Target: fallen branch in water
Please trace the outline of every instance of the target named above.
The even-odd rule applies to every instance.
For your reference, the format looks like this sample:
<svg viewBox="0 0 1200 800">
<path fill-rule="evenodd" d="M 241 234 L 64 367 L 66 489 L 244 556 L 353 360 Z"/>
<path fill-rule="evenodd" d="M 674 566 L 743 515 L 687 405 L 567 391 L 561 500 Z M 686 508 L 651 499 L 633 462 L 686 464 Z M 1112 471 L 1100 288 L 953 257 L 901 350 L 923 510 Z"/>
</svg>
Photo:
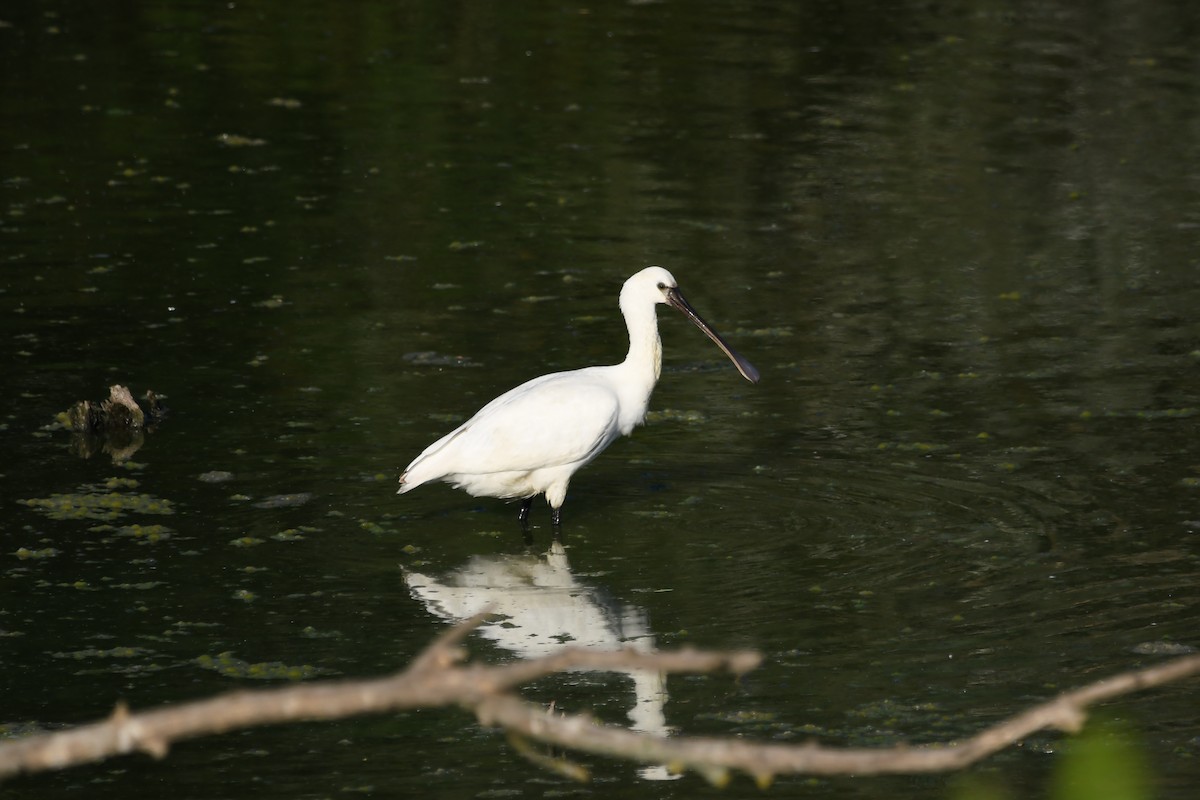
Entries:
<svg viewBox="0 0 1200 800">
<path fill-rule="evenodd" d="M 698 771 L 712 781 L 721 784 L 733 770 L 749 773 L 763 785 L 778 774 L 867 774 L 947 771 L 969 765 L 1043 728 L 1077 731 L 1089 705 L 1200 673 L 1200 655 L 1185 656 L 1148 668 L 1127 672 L 1060 695 L 958 743 L 873 749 L 828 748 L 815 745 L 758 743 L 738 738 L 663 738 L 598 723 L 587 716 L 552 712 L 512 694 L 513 690 L 537 678 L 569 670 L 695 672 L 726 670 L 739 675 L 759 665 L 759 655 L 750 652 L 716 653 L 687 650 L 646 654 L 630 650 L 597 652 L 572 647 L 546 657 L 498 665 L 463 664 L 462 640 L 486 618 L 481 614 L 447 631 L 422 652 L 406 670 L 381 679 L 327 682 L 253 691 L 238 691 L 203 700 L 134 713 L 122 704 L 108 719 L 64 731 L 33 735 L 0 744 L 0 778 L 99 761 L 113 756 L 141 751 L 162 759 L 174 742 L 255 726 L 452 705 L 472 710 L 483 724 L 505 728 L 519 747 L 522 738 L 607 756 Z"/>
</svg>

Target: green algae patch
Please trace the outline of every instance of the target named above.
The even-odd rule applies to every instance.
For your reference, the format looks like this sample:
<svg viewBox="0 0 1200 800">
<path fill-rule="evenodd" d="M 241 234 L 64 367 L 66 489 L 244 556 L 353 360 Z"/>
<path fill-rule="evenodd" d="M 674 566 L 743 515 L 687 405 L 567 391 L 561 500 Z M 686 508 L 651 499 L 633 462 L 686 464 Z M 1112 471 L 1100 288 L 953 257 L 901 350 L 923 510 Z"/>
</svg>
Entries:
<svg viewBox="0 0 1200 800">
<path fill-rule="evenodd" d="M 674 512 L 666 509 L 657 509 L 639 510 L 632 512 L 638 516 L 653 519 L 669 519 L 678 515 Z"/>
<path fill-rule="evenodd" d="M 161 638 L 170 642 L 173 638 L 191 636 L 197 631 L 220 628 L 220 623 L 195 621 L 178 620 L 171 623 L 171 627 L 165 630 L 161 634 Z"/>
<path fill-rule="evenodd" d="M 1200 408 L 1194 407 L 1183 407 L 1179 408 L 1153 409 L 1141 410 L 1134 412 L 1133 416 L 1138 419 L 1146 420 L 1185 419 L 1193 417 L 1200 413 Z"/>
<path fill-rule="evenodd" d="M 111 588 L 126 590 L 143 591 L 149 591 L 160 587 L 166 585 L 164 581 L 145 581 L 136 583 L 126 582 L 109 584 Z"/>
<path fill-rule="evenodd" d="M 16 502 L 39 511 L 51 519 L 59 520 L 88 519 L 106 521 L 113 521 L 127 514 L 169 515 L 175 513 L 171 501 L 143 493 L 99 491 L 97 486 L 91 491 L 72 493 L 58 493 L 42 498 L 21 499 Z"/>
<path fill-rule="evenodd" d="M 646 422 L 652 424 L 666 421 L 681 422 L 691 424 L 704 423 L 707 419 L 706 415 L 699 411 L 693 410 L 664 409 L 648 412 L 646 416 Z"/>
<path fill-rule="evenodd" d="M 52 658 L 69 660 L 102 659 L 125 659 L 142 657 L 150 655 L 154 652 L 142 647 L 121 646 L 107 649 L 89 648 L 71 651 L 64 651 L 54 652 L 50 654 Z"/>
<path fill-rule="evenodd" d="M 131 538 L 140 544 L 152 544 L 170 538 L 173 532 L 170 528 L 157 524 L 148 525 L 135 524 L 116 528 L 116 536 Z"/>
<path fill-rule="evenodd" d="M 197 666 L 214 671 L 226 677 L 243 679 L 300 681 L 334 673 L 334 671 L 309 665 L 288 665 L 278 661 L 251 663 L 235 657 L 232 652 L 226 651 L 215 656 L 203 655 L 193 660 Z"/>
<path fill-rule="evenodd" d="M 929 442 L 879 442 L 876 446 L 878 450 L 882 451 L 891 450 L 908 453 L 925 454 L 945 452 L 949 449 L 948 445 Z"/>
<path fill-rule="evenodd" d="M 494 530 L 476 531 L 474 535 L 490 537 L 498 539 L 503 537 L 507 534 L 505 531 L 492 529 Z"/>
<path fill-rule="evenodd" d="M 307 626 L 299 632 L 303 638 L 312 639 L 339 639 L 344 635 L 339 631 L 334 630 L 330 631 L 321 631 L 312 626 Z"/>
<path fill-rule="evenodd" d="M 273 541 L 287 542 L 303 541 L 308 534 L 319 533 L 322 529 L 318 527 L 304 525 L 297 528 L 291 528 L 280 531 L 270 536 Z"/>
<path fill-rule="evenodd" d="M 271 536 L 272 540 L 290 542 L 303 540 L 305 537 L 298 529 L 286 529 Z"/>
<path fill-rule="evenodd" d="M 59 588 L 71 588 L 80 591 L 89 591 L 93 592 L 100 591 L 100 588 L 92 585 L 84 579 L 79 579 L 71 583 L 61 582 L 53 585 Z"/>
<path fill-rule="evenodd" d="M 359 523 L 361 529 L 370 533 L 380 535 L 393 532 L 376 522 L 368 520 L 360 520 Z"/>
<path fill-rule="evenodd" d="M 52 558 L 60 553 L 56 548 L 50 547 L 39 549 L 32 549 L 24 547 L 20 547 L 12 554 L 21 560 L 40 559 Z"/>
</svg>

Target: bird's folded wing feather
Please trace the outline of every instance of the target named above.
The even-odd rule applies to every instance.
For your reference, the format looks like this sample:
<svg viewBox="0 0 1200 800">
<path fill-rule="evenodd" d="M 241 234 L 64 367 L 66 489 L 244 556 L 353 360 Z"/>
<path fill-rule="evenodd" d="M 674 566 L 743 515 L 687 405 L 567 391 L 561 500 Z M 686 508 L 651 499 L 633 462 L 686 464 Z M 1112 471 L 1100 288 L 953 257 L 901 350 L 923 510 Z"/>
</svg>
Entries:
<svg viewBox="0 0 1200 800">
<path fill-rule="evenodd" d="M 408 467 L 410 471 L 420 466 L 423 472 L 433 470 L 443 474 L 462 473 L 477 474 L 529 470 L 572 463 L 592 457 L 618 435 L 619 399 L 611 387 L 601 381 L 590 379 L 584 370 L 544 376 L 517 387 L 493 400 L 459 428 L 431 445 Z"/>
</svg>

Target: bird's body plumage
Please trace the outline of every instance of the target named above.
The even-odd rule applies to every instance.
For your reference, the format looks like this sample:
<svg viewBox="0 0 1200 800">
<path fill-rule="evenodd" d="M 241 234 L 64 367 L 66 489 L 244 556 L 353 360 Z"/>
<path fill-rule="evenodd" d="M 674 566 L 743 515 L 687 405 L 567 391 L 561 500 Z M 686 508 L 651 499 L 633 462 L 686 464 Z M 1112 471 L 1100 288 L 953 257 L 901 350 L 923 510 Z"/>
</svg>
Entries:
<svg viewBox="0 0 1200 800">
<path fill-rule="evenodd" d="M 571 475 L 592 460 L 620 435 L 627 435 L 645 416 L 645 403 L 638 418 L 622 420 L 622 400 L 607 372 L 616 367 L 594 367 L 542 376 L 517 387 L 491 401 L 463 425 L 428 447 L 406 470 L 403 491 L 433 480 L 443 480 L 476 496 L 523 498 L 545 493 L 552 505 L 560 505 Z M 505 423 L 510 419 L 529 419 L 535 423 L 518 429 Z"/>
<path fill-rule="evenodd" d="M 618 364 L 548 374 L 519 385 L 489 402 L 465 423 L 429 446 L 407 467 L 400 480 L 400 494 L 432 481 L 442 480 L 475 496 L 527 499 L 544 493 L 557 518 L 572 474 L 590 462 L 620 435 L 627 435 L 644 420 L 650 397 L 661 371 L 661 349 L 655 306 L 664 301 L 683 309 L 729 355 L 748 379 L 757 381 L 757 371 L 733 352 L 687 305 L 668 271 L 652 266 L 631 277 L 623 286 L 619 304 L 627 323 L 630 345 L 626 359 Z"/>
</svg>

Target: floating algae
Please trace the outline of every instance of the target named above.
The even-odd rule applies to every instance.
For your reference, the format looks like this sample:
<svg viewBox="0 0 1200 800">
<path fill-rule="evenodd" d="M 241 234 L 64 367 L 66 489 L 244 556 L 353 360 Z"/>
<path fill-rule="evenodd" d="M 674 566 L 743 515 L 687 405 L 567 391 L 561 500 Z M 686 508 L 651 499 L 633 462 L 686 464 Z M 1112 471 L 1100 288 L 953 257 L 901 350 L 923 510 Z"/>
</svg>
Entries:
<svg viewBox="0 0 1200 800">
<path fill-rule="evenodd" d="M 175 512 L 170 501 L 146 493 L 102 492 L 98 486 L 85 486 L 89 491 L 74 493 L 56 493 L 44 498 L 21 499 L 17 502 L 39 511 L 54 520 L 88 519 L 106 521 L 113 521 L 129 513 L 140 514 L 169 515 Z"/>
<path fill-rule="evenodd" d="M 49 653 L 52 658 L 60 659 L 81 660 L 95 658 L 116 658 L 120 659 L 142 657 L 153 654 L 151 650 L 145 648 L 130 646 L 119 646 L 106 649 L 100 649 L 91 647 L 73 651 L 61 651 Z"/>
<path fill-rule="evenodd" d="M 291 666 L 278 661 L 251 663 L 237 658 L 227 650 L 215 656 L 203 655 L 195 659 L 195 663 L 202 668 L 212 670 L 226 677 L 265 680 L 286 680 L 299 681 L 334 673 L 334 671 L 309 665 Z"/>
<path fill-rule="evenodd" d="M 39 549 L 32 549 L 24 547 L 20 547 L 12 554 L 21 560 L 38 559 L 43 559 L 53 557 L 60 553 L 56 548 L 50 547 Z"/>
<path fill-rule="evenodd" d="M 269 509 L 273 509 L 295 507 L 305 504 L 313 497 L 312 493 L 306 492 L 293 493 L 273 495 L 253 504 L 254 508 Z"/>
<path fill-rule="evenodd" d="M 706 415 L 700 411 L 694 410 L 668 409 L 649 411 L 646 415 L 646 422 L 652 424 L 667 421 L 689 423 L 701 423 L 707 421 Z"/>
<path fill-rule="evenodd" d="M 170 538 L 173 532 L 171 528 L 156 524 L 148 525 L 134 524 L 120 527 L 115 531 L 118 536 L 131 538 L 141 544 L 158 542 Z"/>
<path fill-rule="evenodd" d="M 287 529 L 276 533 L 271 536 L 272 540 L 289 542 L 294 541 L 301 541 L 306 537 L 298 529 Z"/>
</svg>

